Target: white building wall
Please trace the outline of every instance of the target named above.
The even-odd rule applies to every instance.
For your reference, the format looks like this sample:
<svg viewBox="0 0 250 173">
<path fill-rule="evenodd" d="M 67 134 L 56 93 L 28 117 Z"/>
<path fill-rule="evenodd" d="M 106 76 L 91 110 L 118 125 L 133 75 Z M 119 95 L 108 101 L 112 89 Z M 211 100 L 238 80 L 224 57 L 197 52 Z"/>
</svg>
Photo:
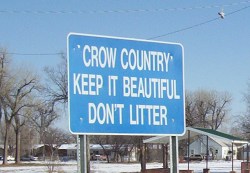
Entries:
<svg viewBox="0 0 250 173">
<path fill-rule="evenodd" d="M 228 151 L 231 151 L 231 146 L 226 146 L 226 144 L 220 144 L 213 140 L 209 138 L 208 144 L 209 156 L 214 158 L 215 159 L 221 160 L 222 159 L 226 159 L 227 156 L 231 156 L 232 155 L 228 155 Z M 194 154 L 201 154 L 205 156 L 207 152 L 207 146 L 206 148 L 207 142 L 207 137 L 205 136 L 201 136 L 201 137 L 197 139 L 192 143 L 190 144 L 189 155 Z M 237 149 L 238 148 L 234 147 L 234 159 L 238 158 L 237 157 Z"/>
<path fill-rule="evenodd" d="M 250 159 L 250 153 L 249 151 L 248 155 L 246 150 L 243 155 L 243 159 L 246 160 L 247 160 L 247 155 L 249 156 L 249 161 Z"/>
<path fill-rule="evenodd" d="M 76 149 L 68 149 L 67 152 L 67 156 L 73 157 L 76 156 Z"/>
</svg>

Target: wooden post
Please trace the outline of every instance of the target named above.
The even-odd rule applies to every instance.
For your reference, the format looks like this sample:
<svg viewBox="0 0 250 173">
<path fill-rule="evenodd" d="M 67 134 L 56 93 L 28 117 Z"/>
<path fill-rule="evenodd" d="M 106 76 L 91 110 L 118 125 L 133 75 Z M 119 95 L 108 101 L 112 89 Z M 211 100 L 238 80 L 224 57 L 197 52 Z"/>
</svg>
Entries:
<svg viewBox="0 0 250 173">
<path fill-rule="evenodd" d="M 163 154 L 163 168 L 168 168 L 168 144 L 162 144 Z"/>
<path fill-rule="evenodd" d="M 146 169 L 146 144 L 143 143 L 143 139 L 141 136 L 140 143 L 140 157 L 141 167 L 141 171 L 147 170 Z"/>
</svg>

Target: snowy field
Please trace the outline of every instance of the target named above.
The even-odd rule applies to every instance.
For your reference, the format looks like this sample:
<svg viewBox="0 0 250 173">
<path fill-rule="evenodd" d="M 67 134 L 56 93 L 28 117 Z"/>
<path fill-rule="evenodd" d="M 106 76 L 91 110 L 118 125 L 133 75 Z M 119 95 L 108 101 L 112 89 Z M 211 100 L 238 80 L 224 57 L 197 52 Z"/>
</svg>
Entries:
<svg viewBox="0 0 250 173">
<path fill-rule="evenodd" d="M 91 173 L 120 173 L 139 172 L 140 170 L 140 164 L 138 163 L 129 163 L 131 164 L 126 163 L 122 164 L 123 163 L 116 163 L 118 164 L 112 163 L 101 162 L 95 161 L 97 162 L 91 162 Z M 47 173 L 49 169 L 45 162 L 29 162 L 32 163 L 36 163 L 35 165 L 19 166 L 15 166 L 11 165 L 5 166 L 0 165 L 0 173 Z M 232 162 L 230 161 L 209 161 L 208 166 L 210 168 L 210 172 L 213 173 L 229 173 L 232 169 Z M 62 173 L 77 173 L 77 163 L 74 161 L 70 161 L 68 162 L 56 162 L 57 166 L 55 166 L 55 172 Z M 203 172 L 203 168 L 206 168 L 206 163 L 207 162 L 204 161 L 200 162 L 194 162 L 190 163 L 190 170 L 194 170 L 195 173 L 201 173 Z M 235 159 L 234 164 L 234 170 L 238 173 L 240 173 L 240 166 L 241 161 Z M 162 167 L 162 163 L 147 163 L 147 168 L 160 168 Z M 188 168 L 187 163 L 180 163 L 178 167 L 179 169 L 180 170 L 184 170 Z"/>
</svg>

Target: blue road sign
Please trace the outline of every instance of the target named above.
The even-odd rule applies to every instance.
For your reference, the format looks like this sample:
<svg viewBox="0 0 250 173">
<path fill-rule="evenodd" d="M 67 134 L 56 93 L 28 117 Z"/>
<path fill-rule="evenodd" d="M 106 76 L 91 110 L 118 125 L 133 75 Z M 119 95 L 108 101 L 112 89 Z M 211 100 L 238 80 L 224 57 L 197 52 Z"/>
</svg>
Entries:
<svg viewBox="0 0 250 173">
<path fill-rule="evenodd" d="M 67 40 L 68 60 L 69 110 L 69 123 L 71 132 L 75 134 L 87 134 L 142 135 L 182 135 L 185 130 L 184 79 L 184 52 L 182 44 L 123 38 L 112 37 L 93 35 L 70 33 Z"/>
</svg>

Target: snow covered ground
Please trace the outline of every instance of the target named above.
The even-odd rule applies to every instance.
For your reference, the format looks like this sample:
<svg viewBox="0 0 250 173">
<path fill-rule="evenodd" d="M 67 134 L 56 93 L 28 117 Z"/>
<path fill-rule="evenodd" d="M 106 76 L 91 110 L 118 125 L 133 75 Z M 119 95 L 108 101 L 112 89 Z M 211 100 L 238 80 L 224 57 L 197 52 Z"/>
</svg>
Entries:
<svg viewBox="0 0 250 173">
<path fill-rule="evenodd" d="M 96 162 L 91 162 L 91 172 L 94 173 L 112 173 L 139 172 L 140 170 L 140 164 L 138 163 L 123 163 L 125 164 L 120 163 L 114 164 L 116 163 L 110 163 L 102 162 L 94 161 Z M 31 162 L 33 163 L 37 163 L 36 166 L 12 166 L 14 165 L 4 166 L 0 165 L 0 172 L 3 173 L 47 173 L 49 168 L 45 165 L 47 164 L 43 162 Z M 208 166 L 210 168 L 210 172 L 213 173 L 229 173 L 232 169 L 232 162 L 230 161 L 209 161 Z M 56 172 L 63 173 L 77 173 L 77 163 L 74 161 L 71 161 L 67 162 L 57 162 L 57 166 L 55 166 L 55 168 Z M 206 168 L 206 163 L 207 162 L 204 161 L 200 162 L 194 162 L 190 163 L 190 170 L 194 170 L 195 173 L 202 173 L 204 168 Z M 234 170 L 238 173 L 240 173 L 241 167 L 240 169 L 241 163 L 240 165 L 241 161 L 235 159 L 234 164 Z M 147 163 L 147 168 L 160 168 L 162 167 L 162 163 Z M 178 167 L 180 171 L 188 168 L 187 163 L 180 163 Z"/>
</svg>

